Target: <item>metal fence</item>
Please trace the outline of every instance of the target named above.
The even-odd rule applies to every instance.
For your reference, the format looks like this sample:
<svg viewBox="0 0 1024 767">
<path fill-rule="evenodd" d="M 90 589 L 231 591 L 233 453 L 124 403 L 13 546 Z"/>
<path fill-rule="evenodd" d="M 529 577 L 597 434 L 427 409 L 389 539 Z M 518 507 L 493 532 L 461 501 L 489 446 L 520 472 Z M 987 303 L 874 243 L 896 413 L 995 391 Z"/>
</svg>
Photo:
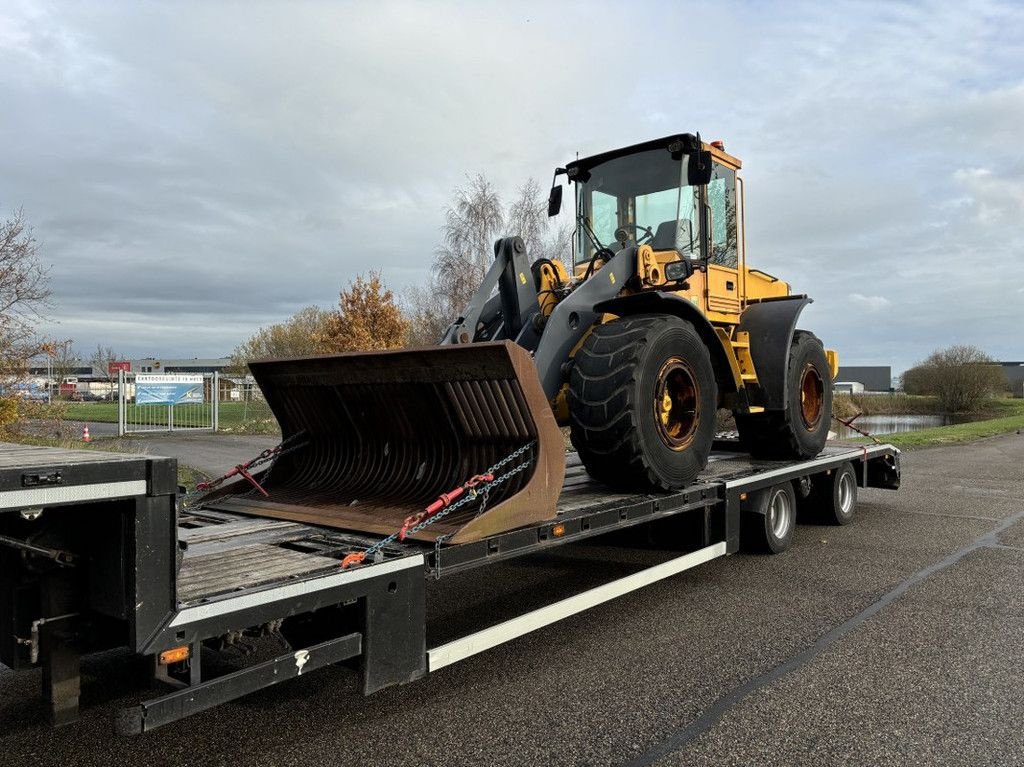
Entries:
<svg viewBox="0 0 1024 767">
<path fill-rule="evenodd" d="M 220 376 L 217 372 L 185 376 L 166 375 L 161 377 L 169 381 L 165 386 L 167 393 L 163 401 L 138 380 L 141 374 L 119 371 L 118 386 L 118 435 L 147 432 L 186 431 L 205 430 L 216 431 L 219 426 Z M 173 387 L 175 378 L 182 380 L 180 387 L 184 394 L 176 395 Z"/>
<path fill-rule="evenodd" d="M 234 377 L 221 376 L 219 389 L 220 413 L 220 429 L 227 431 L 236 431 L 248 433 L 273 433 L 278 430 L 277 423 L 262 393 L 251 375 Z"/>
</svg>

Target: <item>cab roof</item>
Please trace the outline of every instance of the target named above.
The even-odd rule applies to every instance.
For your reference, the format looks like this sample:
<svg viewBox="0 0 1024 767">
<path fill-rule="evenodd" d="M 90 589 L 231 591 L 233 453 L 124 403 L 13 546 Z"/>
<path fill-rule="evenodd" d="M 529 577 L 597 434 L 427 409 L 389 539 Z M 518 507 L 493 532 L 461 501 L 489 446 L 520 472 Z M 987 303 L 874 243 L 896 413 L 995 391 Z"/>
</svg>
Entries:
<svg viewBox="0 0 1024 767">
<path fill-rule="evenodd" d="M 644 142 L 579 159 L 567 164 L 566 169 L 569 180 L 576 180 L 583 172 L 611 160 L 637 153 L 657 149 L 664 149 L 679 157 L 697 151 L 702 145 L 697 136 L 686 132 Z"/>
</svg>

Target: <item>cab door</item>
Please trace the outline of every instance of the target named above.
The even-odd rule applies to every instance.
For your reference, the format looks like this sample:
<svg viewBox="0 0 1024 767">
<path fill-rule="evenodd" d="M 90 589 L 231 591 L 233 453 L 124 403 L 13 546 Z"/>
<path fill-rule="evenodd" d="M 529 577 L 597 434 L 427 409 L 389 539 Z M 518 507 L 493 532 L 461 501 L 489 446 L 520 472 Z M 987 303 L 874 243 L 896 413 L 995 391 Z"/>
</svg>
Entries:
<svg viewBox="0 0 1024 767">
<path fill-rule="evenodd" d="M 736 175 L 734 170 L 715 161 L 711 180 L 705 188 L 707 214 L 704 218 L 704 224 L 707 229 L 703 241 L 708 250 L 707 282 L 705 293 L 705 307 L 709 320 L 737 324 L 742 307 L 742 293 L 739 276 L 736 211 Z"/>
</svg>

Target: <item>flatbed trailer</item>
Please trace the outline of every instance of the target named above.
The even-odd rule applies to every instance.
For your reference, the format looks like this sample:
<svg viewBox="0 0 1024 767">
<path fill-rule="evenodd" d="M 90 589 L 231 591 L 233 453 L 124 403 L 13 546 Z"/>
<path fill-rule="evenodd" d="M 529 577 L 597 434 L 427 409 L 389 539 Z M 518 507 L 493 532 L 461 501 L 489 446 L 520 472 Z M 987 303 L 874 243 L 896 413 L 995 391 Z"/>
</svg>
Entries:
<svg viewBox="0 0 1024 767">
<path fill-rule="evenodd" d="M 794 488 L 790 497 L 807 497 L 845 472 L 858 486 L 897 489 L 900 481 L 899 451 L 889 445 L 829 444 L 817 458 L 798 461 L 756 461 L 722 440 L 698 482 L 679 492 L 662 494 L 616 493 L 592 481 L 572 454 L 556 518 L 469 543 L 445 545 L 408 539 L 383 546 L 374 558 L 347 570 L 339 566 L 344 557 L 380 542 L 382 537 L 251 515 L 260 503 L 257 494 L 230 494 L 181 508 L 174 459 L 0 444 L 0 662 L 16 670 L 43 667 L 43 693 L 54 725 L 73 722 L 78 716 L 79 660 L 85 654 L 122 646 L 151 659 L 153 676 L 170 691 L 119 712 L 115 726 L 123 735 L 143 732 L 334 663 L 349 662 L 361 670 L 363 694 L 405 683 L 604 602 L 738 550 L 746 533 L 767 522 L 765 499 L 779 488 Z M 648 528 L 678 557 L 429 647 L 427 639 L 427 582 L 458 573 L 630 528 Z M 231 646 L 246 636 L 275 635 L 289 651 L 212 679 L 203 674 L 202 648 Z"/>
</svg>

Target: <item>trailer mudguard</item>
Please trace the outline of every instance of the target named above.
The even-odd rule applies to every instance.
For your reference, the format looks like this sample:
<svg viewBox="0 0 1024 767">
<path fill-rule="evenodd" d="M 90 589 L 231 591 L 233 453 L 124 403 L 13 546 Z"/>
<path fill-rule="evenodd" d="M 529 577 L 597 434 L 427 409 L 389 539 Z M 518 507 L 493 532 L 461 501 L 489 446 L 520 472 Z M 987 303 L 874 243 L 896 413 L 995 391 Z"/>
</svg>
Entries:
<svg viewBox="0 0 1024 767">
<path fill-rule="evenodd" d="M 624 296 L 601 302 L 594 307 L 595 311 L 613 314 L 620 317 L 641 314 L 666 314 L 678 317 L 692 325 L 709 350 L 719 389 L 722 393 L 737 392 L 737 386 L 729 361 L 714 328 L 703 313 L 691 302 L 675 294 L 657 291 L 652 291 Z"/>
<path fill-rule="evenodd" d="M 760 397 L 751 397 L 751 403 L 763 405 L 767 410 L 786 410 L 788 387 L 787 375 L 791 345 L 799 314 L 813 300 L 804 295 L 794 295 L 773 299 L 769 299 L 748 305 L 742 315 L 737 331 L 749 333 L 750 351 L 758 379 Z"/>
</svg>

